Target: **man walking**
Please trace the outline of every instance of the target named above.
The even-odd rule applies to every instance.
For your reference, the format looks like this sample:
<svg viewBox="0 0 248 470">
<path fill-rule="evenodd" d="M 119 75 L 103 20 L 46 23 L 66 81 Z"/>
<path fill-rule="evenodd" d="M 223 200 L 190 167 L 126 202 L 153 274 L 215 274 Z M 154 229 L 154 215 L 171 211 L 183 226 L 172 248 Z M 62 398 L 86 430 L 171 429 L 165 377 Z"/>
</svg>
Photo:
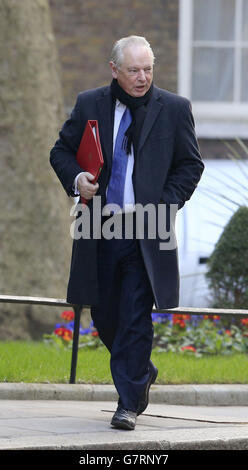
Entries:
<svg viewBox="0 0 248 470">
<path fill-rule="evenodd" d="M 150 237 L 146 218 L 142 219 L 144 236 L 140 239 L 137 205 L 152 205 L 157 215 L 159 205 L 167 213 L 170 205 L 176 205 L 180 209 L 191 196 L 201 176 L 204 166 L 198 149 L 190 103 L 186 99 L 156 87 L 153 83 L 154 54 L 146 39 L 138 36 L 129 36 L 116 42 L 113 48 L 110 64 L 112 79 L 111 85 L 80 93 L 71 115 L 62 128 L 59 138 L 51 151 L 50 162 L 69 196 L 79 195 L 88 200 L 88 209 L 93 216 L 94 197 L 101 197 L 102 214 L 99 223 L 103 227 L 104 223 L 112 218 L 121 222 L 122 232 L 120 238 L 80 238 L 74 239 L 67 299 L 69 303 L 91 305 L 92 318 L 102 340 L 111 353 L 111 372 L 119 397 L 118 407 L 111 421 L 112 426 L 123 429 L 134 429 L 137 417 L 147 408 L 150 385 L 155 382 L 158 371 L 150 359 L 153 337 L 151 314 L 153 303 L 159 308 L 170 308 L 178 306 L 179 278 L 176 246 L 161 249 L 161 236 L 156 232 L 156 236 Z M 103 149 L 104 165 L 97 183 L 92 183 L 93 176 L 78 166 L 75 156 L 86 124 L 89 119 L 98 119 L 101 144 Z M 127 221 L 132 216 L 134 230 L 131 237 L 125 237 Z M 121 208 L 120 212 L 113 215 L 111 209 L 116 206 Z"/>
</svg>

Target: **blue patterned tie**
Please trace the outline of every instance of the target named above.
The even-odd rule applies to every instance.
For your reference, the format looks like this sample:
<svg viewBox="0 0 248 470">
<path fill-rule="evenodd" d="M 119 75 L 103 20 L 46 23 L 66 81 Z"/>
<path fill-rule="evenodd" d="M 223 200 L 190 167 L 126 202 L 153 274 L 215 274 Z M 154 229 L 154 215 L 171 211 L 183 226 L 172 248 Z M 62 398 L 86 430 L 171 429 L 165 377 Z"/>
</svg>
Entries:
<svg viewBox="0 0 248 470">
<path fill-rule="evenodd" d="M 126 172 L 128 159 L 128 155 L 123 147 L 123 142 L 125 135 L 126 131 L 130 125 L 132 120 L 130 111 L 127 107 L 121 119 L 115 143 L 114 153 L 112 167 L 111 175 L 108 187 L 107 196 L 107 205 L 112 203 L 117 204 L 122 208 L 123 208 L 124 189 Z"/>
</svg>

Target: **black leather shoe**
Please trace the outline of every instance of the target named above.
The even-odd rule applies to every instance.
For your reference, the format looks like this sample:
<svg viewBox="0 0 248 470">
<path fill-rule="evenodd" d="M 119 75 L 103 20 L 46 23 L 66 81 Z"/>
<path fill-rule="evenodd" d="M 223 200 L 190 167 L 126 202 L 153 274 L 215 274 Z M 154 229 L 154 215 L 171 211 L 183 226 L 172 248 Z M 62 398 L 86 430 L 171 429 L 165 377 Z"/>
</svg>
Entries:
<svg viewBox="0 0 248 470">
<path fill-rule="evenodd" d="M 135 428 L 137 413 L 134 412 L 121 407 L 122 406 L 118 405 L 117 409 L 113 416 L 111 421 L 111 425 L 119 429 L 134 430 Z"/>
<path fill-rule="evenodd" d="M 150 386 L 154 383 L 156 379 L 158 374 L 158 370 L 152 362 L 150 360 L 149 365 L 149 378 L 146 385 L 144 392 L 139 402 L 139 404 L 137 412 L 137 416 L 143 413 L 147 407 L 149 402 L 149 394 Z"/>
</svg>

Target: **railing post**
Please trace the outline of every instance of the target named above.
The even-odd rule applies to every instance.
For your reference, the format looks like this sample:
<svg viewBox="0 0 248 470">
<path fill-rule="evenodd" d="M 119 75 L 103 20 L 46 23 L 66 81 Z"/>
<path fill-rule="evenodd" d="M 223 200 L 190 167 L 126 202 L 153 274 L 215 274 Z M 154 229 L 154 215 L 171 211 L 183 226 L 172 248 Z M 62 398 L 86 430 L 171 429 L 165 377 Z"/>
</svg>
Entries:
<svg viewBox="0 0 248 470">
<path fill-rule="evenodd" d="M 75 383 L 77 362 L 78 350 L 79 334 L 80 324 L 81 313 L 83 306 L 81 305 L 74 305 L 73 307 L 75 315 L 74 320 L 74 326 L 73 341 L 72 350 L 71 369 L 70 380 L 70 384 L 74 384 Z"/>
</svg>

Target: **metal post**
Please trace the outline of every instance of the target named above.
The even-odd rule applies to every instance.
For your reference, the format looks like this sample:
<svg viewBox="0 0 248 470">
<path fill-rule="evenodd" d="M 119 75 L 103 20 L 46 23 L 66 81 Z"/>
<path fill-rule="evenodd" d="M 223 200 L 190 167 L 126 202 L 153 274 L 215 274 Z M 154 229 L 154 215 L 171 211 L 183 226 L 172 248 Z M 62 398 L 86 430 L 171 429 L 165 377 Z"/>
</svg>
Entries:
<svg viewBox="0 0 248 470">
<path fill-rule="evenodd" d="M 74 329 L 73 338 L 72 353 L 71 366 L 70 383 L 73 384 L 75 383 L 76 375 L 77 360 L 78 352 L 79 331 L 80 327 L 80 320 L 82 308 L 84 306 L 80 305 L 74 305 L 73 307 L 75 315 L 74 320 Z"/>
</svg>

